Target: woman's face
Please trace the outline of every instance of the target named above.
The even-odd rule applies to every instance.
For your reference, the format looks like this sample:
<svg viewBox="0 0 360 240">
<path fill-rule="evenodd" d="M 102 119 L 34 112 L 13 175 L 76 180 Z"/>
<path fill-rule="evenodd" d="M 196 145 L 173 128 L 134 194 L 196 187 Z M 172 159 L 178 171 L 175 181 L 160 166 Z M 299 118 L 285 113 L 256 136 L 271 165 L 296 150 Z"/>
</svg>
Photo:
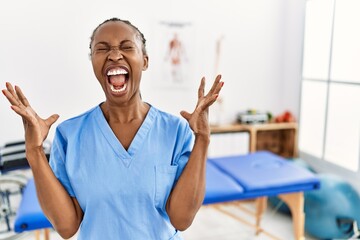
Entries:
<svg viewBox="0 0 360 240">
<path fill-rule="evenodd" d="M 102 87 L 108 101 L 123 104 L 132 101 L 140 100 L 140 92 L 139 90 L 142 71 L 146 70 L 148 65 L 148 56 L 143 54 L 142 47 L 142 43 L 138 35 L 137 31 L 125 23 L 116 21 L 110 21 L 99 27 L 95 33 L 91 48 L 91 59 L 94 72 Z"/>
</svg>

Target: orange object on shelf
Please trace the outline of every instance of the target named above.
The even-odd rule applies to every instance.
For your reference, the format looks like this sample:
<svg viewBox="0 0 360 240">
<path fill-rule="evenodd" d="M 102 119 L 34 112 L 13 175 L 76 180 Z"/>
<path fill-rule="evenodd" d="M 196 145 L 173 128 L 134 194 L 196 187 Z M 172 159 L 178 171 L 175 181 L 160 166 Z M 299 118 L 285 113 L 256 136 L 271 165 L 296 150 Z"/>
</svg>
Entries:
<svg viewBox="0 0 360 240">
<path fill-rule="evenodd" d="M 274 120 L 276 123 L 287 122 L 296 122 L 296 119 L 293 114 L 289 111 L 285 111 L 283 114 L 276 116 Z"/>
</svg>

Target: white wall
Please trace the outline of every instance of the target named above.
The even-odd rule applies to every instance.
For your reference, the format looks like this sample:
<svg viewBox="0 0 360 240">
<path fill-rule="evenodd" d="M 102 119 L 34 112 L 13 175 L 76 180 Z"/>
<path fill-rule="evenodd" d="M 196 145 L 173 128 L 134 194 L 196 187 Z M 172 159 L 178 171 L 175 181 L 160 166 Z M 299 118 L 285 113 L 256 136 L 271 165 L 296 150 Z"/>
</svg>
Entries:
<svg viewBox="0 0 360 240">
<path fill-rule="evenodd" d="M 176 114 L 183 109 L 192 110 L 196 102 L 196 92 L 200 78 L 205 75 L 210 82 L 214 76 L 215 37 L 225 35 L 219 71 L 223 76 L 225 83 L 222 95 L 224 102 L 224 122 L 234 121 L 237 112 L 250 108 L 268 111 L 278 114 L 287 109 L 298 115 L 299 101 L 303 23 L 304 0 L 255 0 L 251 1 L 239 0 L 235 1 L 205 0 L 192 1 L 188 0 L 177 1 L 159 0 L 148 1 L 144 0 L 124 1 L 119 0 L 85 1 L 73 1 L 17 0 L 0 2 L 0 87 L 4 88 L 5 82 L 9 81 L 22 87 L 32 105 L 42 117 L 48 116 L 53 113 L 58 113 L 61 117 L 59 122 L 82 112 L 104 100 L 100 86 L 93 75 L 91 64 L 88 57 L 89 38 L 94 28 L 104 20 L 114 16 L 131 20 L 147 37 L 150 60 L 150 67 L 143 75 L 142 89 L 143 99 L 164 110 Z M 191 49 L 193 58 L 189 82 L 186 89 L 163 88 L 157 84 L 162 66 L 158 61 L 151 61 L 158 57 L 159 50 L 156 42 L 161 36 L 156 27 L 160 21 L 180 21 L 191 22 L 194 29 Z M 0 144 L 23 138 L 22 120 L 12 112 L 6 99 L 0 97 Z M 54 127 L 48 138 L 53 137 Z"/>
</svg>

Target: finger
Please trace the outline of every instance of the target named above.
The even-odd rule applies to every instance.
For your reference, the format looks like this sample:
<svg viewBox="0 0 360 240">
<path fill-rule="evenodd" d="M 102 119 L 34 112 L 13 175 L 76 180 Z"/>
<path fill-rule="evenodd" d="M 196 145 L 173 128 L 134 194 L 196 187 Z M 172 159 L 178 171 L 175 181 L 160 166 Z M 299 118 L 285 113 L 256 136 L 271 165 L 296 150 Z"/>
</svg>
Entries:
<svg viewBox="0 0 360 240">
<path fill-rule="evenodd" d="M 187 120 L 189 120 L 191 118 L 191 114 L 185 111 L 181 111 L 180 113 L 182 117 L 183 117 Z"/>
<path fill-rule="evenodd" d="M 59 116 L 58 114 L 55 114 L 51 116 L 45 120 L 46 124 L 50 127 L 58 120 Z"/>
<path fill-rule="evenodd" d="M 199 107 L 201 111 L 203 111 L 210 107 L 217 99 L 219 95 L 220 94 L 214 94 L 210 96 L 208 96 L 208 97 L 204 99 L 204 101 L 200 103 L 198 107 Z"/>
<path fill-rule="evenodd" d="M 210 97 L 206 103 L 207 108 L 208 107 L 212 105 L 218 98 L 219 94 L 214 94 L 214 95 Z"/>
<path fill-rule="evenodd" d="M 219 94 L 224 84 L 223 80 L 222 82 L 221 80 L 217 85 L 213 93 L 214 94 Z"/>
<path fill-rule="evenodd" d="M 219 83 L 221 79 L 221 75 L 219 73 L 215 79 L 213 84 L 209 92 L 207 93 L 209 94 L 213 94 Z"/>
<path fill-rule="evenodd" d="M 6 88 L 7 88 L 4 93 L 8 92 L 9 94 L 6 95 L 11 104 L 14 105 L 21 107 L 22 102 L 20 101 L 16 92 L 13 86 L 8 82 L 6 82 Z"/>
<path fill-rule="evenodd" d="M 12 85 L 8 82 L 6 82 L 6 87 L 9 92 L 14 95 L 16 95 L 16 94 Z"/>
<path fill-rule="evenodd" d="M 198 90 L 198 98 L 200 98 L 204 96 L 205 84 L 205 77 L 202 77 L 199 89 Z"/>
<path fill-rule="evenodd" d="M 24 106 L 28 107 L 26 106 L 30 106 L 30 105 L 27 99 L 23 93 L 20 87 L 16 86 L 15 85 L 15 90 L 19 99 L 24 105 Z"/>
<path fill-rule="evenodd" d="M 20 103 L 18 97 L 12 85 L 8 82 L 6 82 L 6 85 L 7 91 L 14 97 L 12 98 L 14 102 L 15 101 L 17 102 L 14 104 L 19 105 Z"/>
<path fill-rule="evenodd" d="M 16 95 L 14 92 L 12 94 L 11 90 L 7 89 L 6 90 L 2 90 L 3 93 L 10 103 L 11 105 L 21 107 L 21 104 Z"/>
</svg>

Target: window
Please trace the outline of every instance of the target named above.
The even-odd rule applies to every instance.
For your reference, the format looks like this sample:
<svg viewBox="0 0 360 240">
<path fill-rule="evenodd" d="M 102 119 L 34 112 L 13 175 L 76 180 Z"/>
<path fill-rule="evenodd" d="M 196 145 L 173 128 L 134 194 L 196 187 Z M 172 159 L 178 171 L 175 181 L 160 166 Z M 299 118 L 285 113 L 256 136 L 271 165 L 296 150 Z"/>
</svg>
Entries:
<svg viewBox="0 0 360 240">
<path fill-rule="evenodd" d="M 360 44 L 360 0 L 307 0 L 306 5 L 304 40 L 303 67 L 299 135 L 299 148 L 301 157 L 317 162 L 328 170 L 335 169 L 346 175 L 355 175 L 359 172 L 360 152 Z"/>
</svg>

